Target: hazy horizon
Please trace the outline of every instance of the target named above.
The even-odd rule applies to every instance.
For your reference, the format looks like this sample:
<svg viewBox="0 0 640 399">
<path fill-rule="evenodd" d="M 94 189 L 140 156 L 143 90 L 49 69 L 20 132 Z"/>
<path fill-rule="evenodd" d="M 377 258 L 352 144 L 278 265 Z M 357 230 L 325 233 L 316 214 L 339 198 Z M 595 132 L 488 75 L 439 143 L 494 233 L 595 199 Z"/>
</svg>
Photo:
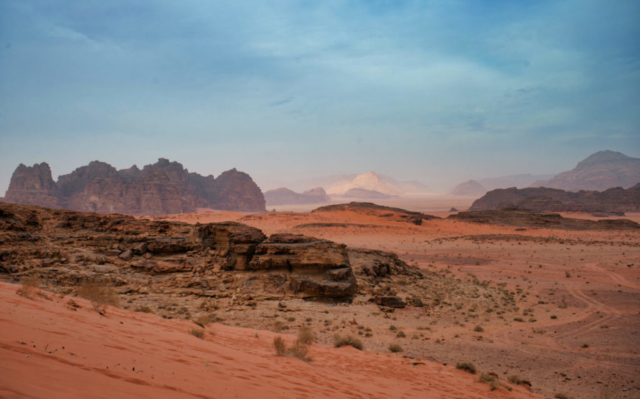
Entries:
<svg viewBox="0 0 640 399">
<path fill-rule="evenodd" d="M 269 181 L 289 181 L 329 175 L 374 172 L 402 180 L 417 180 L 440 192 L 466 180 L 518 174 L 553 174 L 572 169 L 581 160 L 600 150 L 612 150 L 640 158 L 640 25 L 640 3 L 632 1 L 524 1 L 339 2 L 303 3 L 280 1 L 269 3 L 166 1 L 133 4 L 123 1 L 50 2 L 9 0 L 0 3 L 0 197 L 4 195 L 17 164 L 50 163 L 54 179 L 96 159 L 121 169 L 153 163 L 160 157 L 177 161 L 193 172 L 216 175 L 234 167 L 250 174 L 263 190 L 271 188 Z"/>
</svg>

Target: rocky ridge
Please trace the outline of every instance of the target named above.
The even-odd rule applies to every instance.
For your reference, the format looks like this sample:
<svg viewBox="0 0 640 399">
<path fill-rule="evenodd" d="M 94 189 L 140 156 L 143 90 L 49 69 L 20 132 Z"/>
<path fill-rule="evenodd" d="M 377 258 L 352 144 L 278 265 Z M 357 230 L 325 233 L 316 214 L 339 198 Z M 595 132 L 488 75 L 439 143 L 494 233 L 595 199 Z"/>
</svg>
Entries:
<svg viewBox="0 0 640 399">
<path fill-rule="evenodd" d="M 189 172 L 181 164 L 160 158 L 157 163 L 145 166 L 142 170 L 135 165 L 128 169 L 118 170 L 107 163 L 96 161 L 79 168 L 67 175 L 60 176 L 57 182 L 53 180 L 49 164 L 43 163 L 28 167 L 21 164 L 13 174 L 9 188 L 6 194 L 6 202 L 42 206 L 51 208 L 103 213 L 120 213 L 138 215 L 151 215 L 193 212 L 198 208 L 211 208 L 221 210 L 256 212 L 265 211 L 265 202 L 261 191 L 248 174 L 233 169 L 225 172 L 216 178 Z"/>
<path fill-rule="evenodd" d="M 469 210 L 473 211 L 492 210 L 498 210 L 508 208 L 524 209 L 536 211 L 565 212 L 578 212 L 604 214 L 613 214 L 622 215 L 626 212 L 640 212 L 640 189 L 637 185 L 628 189 L 614 188 L 600 192 L 596 191 L 585 191 L 573 192 L 556 189 L 544 188 L 534 188 L 518 189 L 514 188 L 493 190 L 474 202 Z"/>
</svg>

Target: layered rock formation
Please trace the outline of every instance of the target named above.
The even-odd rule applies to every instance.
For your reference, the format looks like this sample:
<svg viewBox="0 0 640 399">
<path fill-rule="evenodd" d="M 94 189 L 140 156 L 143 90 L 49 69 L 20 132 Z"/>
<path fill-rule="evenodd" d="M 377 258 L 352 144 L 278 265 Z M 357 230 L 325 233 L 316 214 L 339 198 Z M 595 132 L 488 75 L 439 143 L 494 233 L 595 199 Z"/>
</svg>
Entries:
<svg viewBox="0 0 640 399">
<path fill-rule="evenodd" d="M 561 173 L 549 180 L 545 181 L 538 181 L 532 184 L 532 187 L 542 187 L 553 188 L 571 191 L 586 190 L 595 190 L 600 191 L 616 187 L 628 188 L 640 182 L 640 159 L 627 156 L 621 153 L 607 150 L 598 152 L 581 161 L 573 170 Z"/>
<path fill-rule="evenodd" d="M 469 181 L 462 183 L 455 187 L 451 194 L 458 196 L 480 196 L 484 195 L 487 191 L 481 184 L 474 180 L 469 180 Z"/>
<path fill-rule="evenodd" d="M 298 235 L 274 235 L 268 238 L 258 229 L 234 222 L 200 225 L 145 220 L 121 215 L 102 215 L 4 203 L 0 207 L 0 277 L 17 280 L 26 274 L 42 277 L 60 289 L 75 286 L 85 281 L 99 280 L 115 284 L 119 293 L 153 293 L 223 297 L 248 294 L 255 298 L 280 298 L 286 296 L 309 298 L 340 298 L 352 296 L 356 289 L 356 281 L 351 268 L 346 246 L 329 241 Z"/>
<path fill-rule="evenodd" d="M 321 204 L 330 202 L 330 198 L 322 187 L 316 187 L 300 194 L 286 188 L 281 188 L 265 192 L 264 195 L 267 205 L 271 206 L 280 205 L 291 205 L 314 204 Z"/>
<path fill-rule="evenodd" d="M 514 188 L 493 190 L 474 202 L 470 208 L 471 211 L 490 210 L 498 210 L 508 208 L 525 209 L 537 211 L 568 212 L 603 213 L 623 214 L 625 212 L 640 212 L 640 189 L 637 185 L 628 189 L 614 188 L 602 192 L 594 191 L 587 191 L 573 192 L 547 188 L 534 188 L 518 189 Z"/>
<path fill-rule="evenodd" d="M 235 169 L 225 172 L 216 178 L 212 176 L 202 176 L 196 173 L 191 173 L 179 163 L 160 158 L 157 163 L 145 166 L 141 171 L 136 165 L 128 169 L 119 170 L 106 163 L 95 161 L 86 166 L 81 167 L 67 175 L 60 176 L 57 183 L 52 180 L 50 167 L 45 163 L 27 167 L 21 164 L 14 173 L 6 197 L 7 202 L 101 213 L 119 213 L 139 215 L 174 214 L 194 211 L 198 208 L 211 208 L 221 210 L 256 212 L 265 211 L 265 203 L 263 195 L 250 176 Z"/>
</svg>

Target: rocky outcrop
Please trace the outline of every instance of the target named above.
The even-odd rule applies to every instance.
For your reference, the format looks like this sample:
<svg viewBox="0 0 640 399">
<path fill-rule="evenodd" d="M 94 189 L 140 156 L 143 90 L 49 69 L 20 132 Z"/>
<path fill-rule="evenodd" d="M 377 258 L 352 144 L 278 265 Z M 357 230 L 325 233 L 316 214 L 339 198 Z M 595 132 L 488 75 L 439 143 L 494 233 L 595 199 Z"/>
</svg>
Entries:
<svg viewBox="0 0 640 399">
<path fill-rule="evenodd" d="M 598 152 L 588 157 L 579 163 L 573 170 L 561 173 L 549 180 L 545 181 L 538 181 L 532 184 L 532 187 L 542 187 L 553 188 L 571 191 L 588 190 L 593 190 L 600 191 L 616 187 L 629 188 L 636 184 L 640 181 L 640 159 L 627 156 L 621 153 L 607 150 Z"/>
<path fill-rule="evenodd" d="M 557 189 L 541 188 L 533 188 L 519 189 L 513 188 L 492 190 L 471 205 L 470 211 L 491 210 L 497 210 L 509 208 L 522 209 L 537 211 L 567 212 L 602 213 L 613 213 L 636 212 L 640 211 L 640 189 L 633 187 L 628 189 L 614 188 L 602 192 L 590 191 L 571 192 Z"/>
<path fill-rule="evenodd" d="M 321 204 L 330 202 L 330 199 L 323 188 L 317 187 L 300 194 L 286 188 L 281 188 L 265 192 L 264 195 L 267 205 L 273 206 L 280 205 L 291 205 L 314 204 Z"/>
<path fill-rule="evenodd" d="M 328 205 L 311 210 L 312 213 L 335 212 L 347 212 L 364 213 L 370 216 L 376 216 L 391 220 L 395 219 L 399 221 L 412 223 L 417 225 L 421 225 L 423 220 L 429 220 L 438 219 L 438 217 L 418 212 L 405 210 L 400 208 L 389 207 L 367 202 L 350 202 L 352 203 L 344 204 Z"/>
<path fill-rule="evenodd" d="M 460 184 L 451 192 L 451 195 L 462 196 L 480 196 L 484 195 L 487 191 L 481 184 L 474 180 L 470 180 Z"/>
<path fill-rule="evenodd" d="M 224 173 L 217 178 L 191 173 L 179 163 L 160 158 L 157 163 L 146 166 L 141 170 L 135 165 L 128 169 L 118 170 L 107 163 L 96 161 L 79 168 L 67 175 L 60 176 L 56 184 L 51 177 L 51 172 L 47 164 L 37 164 L 32 167 L 20 165 L 14 173 L 7 195 L 7 202 L 75 210 L 84 212 L 117 213 L 140 215 L 174 214 L 194 211 L 198 208 L 253 212 L 265 211 L 264 196 L 249 175 L 233 169 Z"/>
<path fill-rule="evenodd" d="M 352 271 L 346 246 L 329 241 L 298 235 L 274 235 L 268 238 L 258 229 L 235 222 L 193 225 L 135 218 L 123 215 L 104 215 L 3 203 L 0 206 L 0 278 L 18 280 L 25 274 L 40 276 L 51 282 L 59 289 L 72 288 L 85 281 L 107 280 L 116 285 L 119 293 L 155 293 L 217 297 L 230 297 L 238 293 L 250 295 L 254 298 L 281 298 L 285 296 L 308 298 L 343 298 L 352 296 L 356 290 L 356 281 Z"/>
<path fill-rule="evenodd" d="M 509 210 L 492 210 L 461 212 L 447 217 L 449 219 L 473 223 L 499 225 L 524 228 L 538 228 L 572 230 L 640 230 L 640 224 L 632 221 L 624 219 L 598 220 L 598 221 L 582 219 L 565 218 L 558 214 L 554 213 L 544 213 L 525 210 L 520 210 L 513 209 Z"/>
<path fill-rule="evenodd" d="M 62 194 L 52 177 L 51 169 L 47 163 L 44 162 L 30 167 L 20 164 L 13 174 L 8 191 L 5 196 L 5 201 L 33 205 L 38 205 L 53 208 L 60 208 L 62 205 Z"/>
</svg>

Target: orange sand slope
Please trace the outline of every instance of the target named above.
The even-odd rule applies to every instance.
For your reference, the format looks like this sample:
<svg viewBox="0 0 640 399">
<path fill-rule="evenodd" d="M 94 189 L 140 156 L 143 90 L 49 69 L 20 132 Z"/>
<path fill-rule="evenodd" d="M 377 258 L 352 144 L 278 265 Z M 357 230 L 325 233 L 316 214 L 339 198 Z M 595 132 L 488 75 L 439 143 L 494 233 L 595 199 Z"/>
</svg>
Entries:
<svg viewBox="0 0 640 399">
<path fill-rule="evenodd" d="M 77 298 L 72 299 L 82 307 L 74 311 L 67 304 L 70 298 L 60 298 L 46 292 L 47 298 L 27 299 L 16 294 L 17 285 L 0 283 L 0 398 L 192 398 L 510 398 L 540 398 L 517 386 L 511 393 L 502 388 L 491 392 L 489 386 L 475 381 L 475 377 L 448 366 L 415 360 L 396 355 L 361 352 L 350 347 L 338 349 L 314 344 L 310 352 L 313 362 L 307 363 L 295 358 L 276 356 L 271 346 L 275 333 L 216 325 L 208 327 L 203 341 L 188 333 L 196 326 L 189 321 L 166 320 L 154 315 L 109 308 L 106 317 L 101 316 L 84 300 Z"/>
</svg>

